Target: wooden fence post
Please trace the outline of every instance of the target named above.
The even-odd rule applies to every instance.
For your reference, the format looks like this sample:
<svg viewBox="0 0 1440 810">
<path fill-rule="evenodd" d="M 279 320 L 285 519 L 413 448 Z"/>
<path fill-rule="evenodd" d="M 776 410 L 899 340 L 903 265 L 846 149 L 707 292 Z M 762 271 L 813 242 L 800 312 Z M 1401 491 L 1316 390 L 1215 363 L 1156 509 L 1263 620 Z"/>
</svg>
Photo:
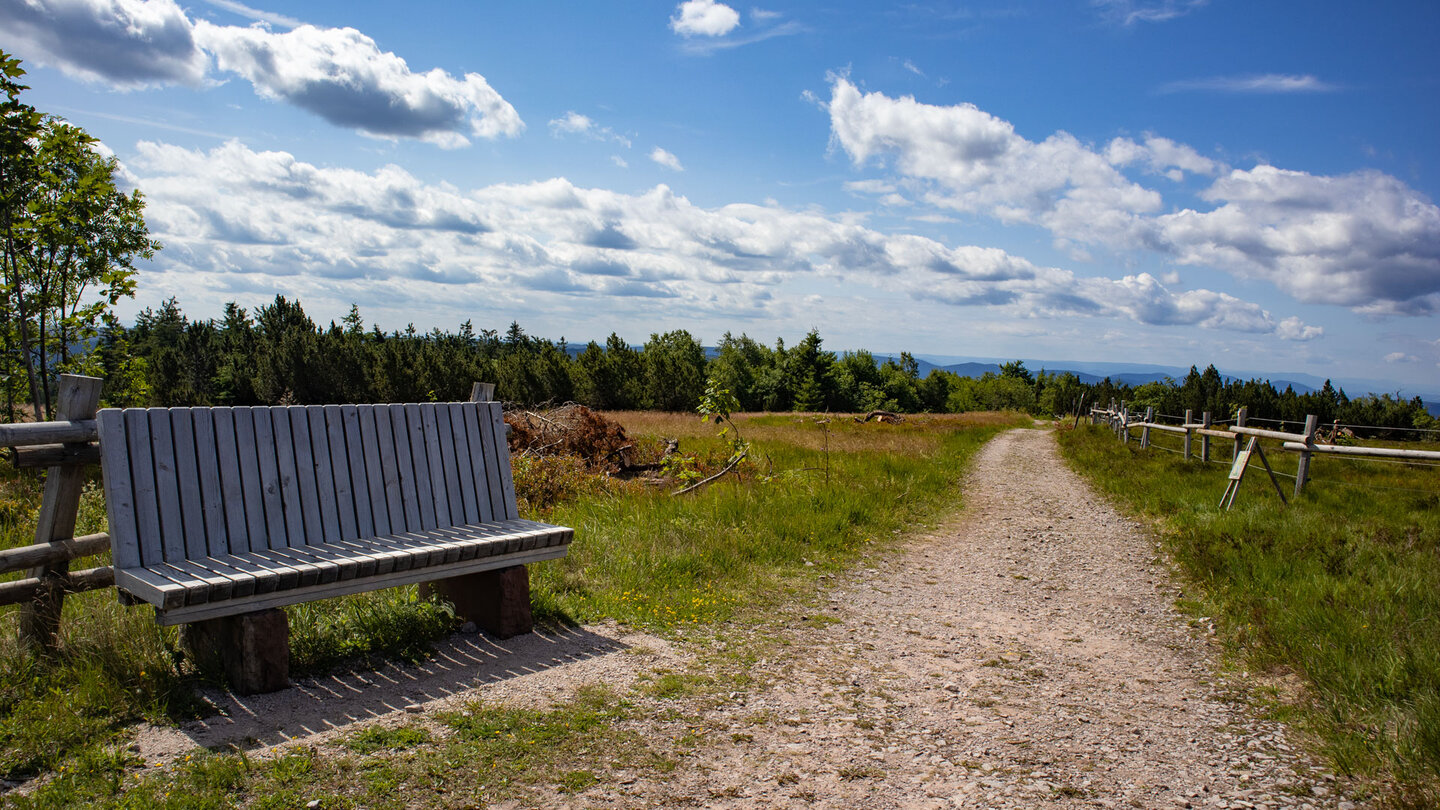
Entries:
<svg viewBox="0 0 1440 810">
<path fill-rule="evenodd" d="M 1235 422 L 1235 425 L 1239 427 L 1246 427 L 1248 412 L 1248 407 L 1242 406 L 1238 411 Z M 1232 459 L 1238 457 L 1241 451 L 1242 438 L 1238 433 L 1233 440 Z"/>
<path fill-rule="evenodd" d="M 77 465 L 48 467 L 36 534 L 36 544 L 50 544 L 71 539 L 74 535 L 79 503 L 85 479 L 85 469 Z M 19 618 L 20 639 L 23 646 L 32 651 L 48 651 L 56 648 L 64 594 L 61 582 L 69 569 L 69 561 L 63 560 L 30 568 L 29 576 L 41 579 L 50 586 L 22 609 Z M 61 421 L 95 419 L 101 391 L 102 379 L 76 375 L 60 375 L 56 418 Z M 79 449 L 88 443 L 66 443 L 68 449 Z"/>
<path fill-rule="evenodd" d="M 1122 443 L 1128 445 L 1130 435 L 1128 431 L 1129 421 L 1129 411 L 1128 406 L 1122 403 L 1121 410 L 1121 419 Z"/>
<path fill-rule="evenodd" d="M 1311 457 L 1312 453 L 1307 449 L 1301 452 L 1296 475 L 1296 484 L 1294 492 L 1295 498 L 1299 497 L 1308 478 Z M 1311 414 L 1306 417 L 1304 432 L 1304 443 L 1307 448 L 1314 446 L 1314 436 L 1318 426 L 1318 416 Z"/>
<path fill-rule="evenodd" d="M 1150 443 L 1150 429 L 1149 425 L 1153 420 L 1154 410 L 1153 406 L 1146 409 L 1145 423 L 1142 427 L 1141 444 L 1141 448 L 1148 448 Z"/>
<path fill-rule="evenodd" d="M 1202 462 L 1210 462 L 1211 441 L 1210 436 L 1206 434 L 1202 434 L 1201 439 L 1201 458 Z M 1204 430 L 1209 430 L 1211 427 L 1211 413 L 1205 410 L 1202 414 L 1202 425 Z"/>
<path fill-rule="evenodd" d="M 1190 427 L 1193 417 L 1193 411 L 1187 408 L 1184 415 L 1184 421 L 1185 433 L 1183 445 L 1183 459 L 1187 461 L 1191 458 L 1192 438 L 1192 428 Z"/>
</svg>

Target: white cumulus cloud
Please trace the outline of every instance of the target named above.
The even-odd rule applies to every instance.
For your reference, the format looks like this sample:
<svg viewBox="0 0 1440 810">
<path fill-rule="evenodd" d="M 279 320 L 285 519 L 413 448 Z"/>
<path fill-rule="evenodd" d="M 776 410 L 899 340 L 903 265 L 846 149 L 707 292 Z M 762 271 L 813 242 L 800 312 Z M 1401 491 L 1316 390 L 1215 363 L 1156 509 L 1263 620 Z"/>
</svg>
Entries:
<svg viewBox="0 0 1440 810">
<path fill-rule="evenodd" d="M 126 170 L 148 199 L 147 220 L 166 248 L 156 257 L 153 294 L 225 296 L 255 290 L 286 290 L 295 295 L 334 296 L 338 284 L 353 301 L 443 301 L 455 307 L 491 305 L 497 289 L 577 306 L 604 299 L 606 308 L 659 298 L 701 315 L 770 318 L 801 302 L 785 295 L 788 282 L 807 278 L 900 291 L 929 306 L 992 306 L 1019 318 L 1051 315 L 1115 318 L 1149 324 L 1193 326 L 1308 340 L 1319 330 L 1275 317 L 1254 303 L 1202 289 L 1176 293 L 1146 273 L 1117 279 L 1078 276 L 1062 268 L 1042 267 L 993 247 L 951 246 L 918 235 L 882 233 L 844 217 L 748 203 L 702 209 L 662 184 L 638 195 L 577 186 L 562 178 L 465 190 L 442 184 L 426 184 L 395 165 L 369 173 L 307 164 L 284 152 L 263 152 L 232 142 L 206 152 L 143 142 Z"/>
<path fill-rule="evenodd" d="M 649 156 L 650 160 L 661 166 L 677 172 L 684 171 L 683 165 L 675 155 L 664 149 L 657 146 L 652 151 Z"/>
<path fill-rule="evenodd" d="M 123 89 L 165 84 L 201 85 L 206 76 L 209 60 L 197 44 L 191 21 L 173 0 L 0 0 L 0 46 L 43 64 L 54 66 L 67 74 L 86 81 L 103 82 Z"/>
<path fill-rule="evenodd" d="M 1234 169 L 1201 155 L 1191 147 L 1151 134 L 1140 141 L 1117 137 L 1101 151 L 1062 131 L 1036 142 L 1019 135 L 1010 123 L 969 104 L 938 106 L 861 90 L 844 77 L 833 77 L 829 110 L 833 139 L 859 167 L 878 164 L 923 190 L 922 200 L 938 207 L 987 215 L 1005 223 L 1028 223 L 1047 228 L 1061 245 L 1096 244 L 1119 250 L 1148 250 L 1182 264 L 1211 266 L 1240 277 L 1265 280 L 1301 302 L 1334 304 L 1372 315 L 1426 315 L 1440 312 L 1440 208 L 1396 177 L 1372 170 L 1328 177 L 1263 165 L 1248 170 Z M 1123 173 L 1127 167 L 1181 181 L 1187 173 L 1216 177 L 1192 207 L 1166 206 L 1160 193 Z"/>
<path fill-rule="evenodd" d="M 468 73 L 460 79 L 438 68 L 424 73 L 413 72 L 402 57 L 380 50 L 372 38 L 352 28 L 324 29 L 306 25 L 279 34 L 259 28 L 217 26 L 201 21 L 196 26 L 197 37 L 204 48 L 214 54 L 220 69 L 237 73 L 250 81 L 261 95 L 295 104 L 335 124 L 381 138 L 409 137 L 448 147 L 468 145 L 467 134 L 487 138 L 518 135 L 525 127 L 515 109 L 478 74 Z"/>
<path fill-rule="evenodd" d="M 731 7 L 713 0 L 687 0 L 677 7 L 675 16 L 670 19 L 670 28 L 677 33 L 685 37 L 700 36 L 716 37 L 726 35 L 740 25 L 740 15 Z"/>
<path fill-rule="evenodd" d="M 281 15 L 266 14 L 232 0 L 212 0 L 220 7 L 276 25 L 296 24 L 293 30 L 276 33 L 263 26 L 236 27 L 191 20 L 173 0 L 0 0 L 0 46 L 78 77 L 123 88 L 170 84 L 202 85 L 213 78 L 212 69 L 245 77 L 262 96 L 290 103 L 338 125 L 380 138 L 412 138 L 450 147 L 466 146 L 469 137 L 493 138 L 518 135 L 525 127 L 515 109 L 477 72 L 458 77 L 438 68 L 421 73 L 413 71 L 400 55 L 381 50 L 372 38 L 352 28 L 318 28 Z"/>
</svg>

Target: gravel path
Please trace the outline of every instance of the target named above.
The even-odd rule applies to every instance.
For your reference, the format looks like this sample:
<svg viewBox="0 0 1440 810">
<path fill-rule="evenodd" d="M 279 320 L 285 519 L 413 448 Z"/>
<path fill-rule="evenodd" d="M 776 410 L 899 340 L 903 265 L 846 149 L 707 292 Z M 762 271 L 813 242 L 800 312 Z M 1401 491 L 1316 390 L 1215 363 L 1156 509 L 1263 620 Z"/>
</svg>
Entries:
<svg viewBox="0 0 1440 810">
<path fill-rule="evenodd" d="M 759 666 L 770 686 L 751 694 L 736 693 L 706 716 L 707 739 L 669 777 L 592 790 L 570 800 L 577 806 L 634 806 L 944 808 L 953 807 L 1114 807 L 1349 808 L 1333 779 L 1295 749 L 1281 726 L 1255 718 L 1218 673 L 1212 645 L 1172 607 L 1178 592 L 1147 533 L 1108 505 L 1060 461 L 1052 432 L 1020 429 L 998 436 L 978 454 L 962 517 L 836 587 L 823 618 L 796 626 L 780 661 Z"/>
</svg>

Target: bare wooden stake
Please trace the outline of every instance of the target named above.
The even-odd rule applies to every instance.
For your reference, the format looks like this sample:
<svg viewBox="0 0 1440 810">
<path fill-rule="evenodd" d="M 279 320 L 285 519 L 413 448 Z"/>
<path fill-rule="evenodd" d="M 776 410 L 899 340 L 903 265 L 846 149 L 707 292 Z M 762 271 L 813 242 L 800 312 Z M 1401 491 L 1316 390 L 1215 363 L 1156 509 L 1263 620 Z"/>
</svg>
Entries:
<svg viewBox="0 0 1440 810">
<path fill-rule="evenodd" d="M 1210 462 L 1211 440 L 1209 434 L 1201 433 L 1201 458 L 1202 462 Z M 1209 411 L 1202 412 L 1202 425 L 1204 430 L 1209 430 L 1211 427 L 1211 415 Z"/>
<path fill-rule="evenodd" d="M 1295 497 L 1299 498 L 1308 479 L 1312 451 L 1308 449 L 1301 452 L 1296 475 L 1296 481 L 1294 493 Z M 1318 416 L 1311 414 L 1306 417 L 1304 432 L 1304 444 L 1309 448 L 1313 447 L 1315 434 L 1318 426 Z"/>
<path fill-rule="evenodd" d="M 1192 437 L 1192 430 L 1191 426 L 1193 418 L 1193 412 L 1190 408 L 1185 411 L 1184 420 L 1186 430 L 1183 449 L 1183 458 L 1188 461 L 1191 457 Z"/>
<path fill-rule="evenodd" d="M 1238 411 L 1235 423 L 1235 427 L 1242 427 L 1246 426 L 1248 411 L 1248 407 L 1242 407 Z M 1233 440 L 1232 458 L 1238 456 L 1241 451 L 1242 436 L 1236 435 Z"/>
</svg>

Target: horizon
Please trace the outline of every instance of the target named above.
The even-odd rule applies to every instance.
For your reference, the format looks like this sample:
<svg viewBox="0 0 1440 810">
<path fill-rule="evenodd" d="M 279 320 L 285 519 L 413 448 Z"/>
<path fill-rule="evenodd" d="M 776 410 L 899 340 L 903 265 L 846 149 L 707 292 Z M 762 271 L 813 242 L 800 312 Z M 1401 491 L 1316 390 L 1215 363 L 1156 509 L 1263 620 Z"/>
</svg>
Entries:
<svg viewBox="0 0 1440 810">
<path fill-rule="evenodd" d="M 25 102 L 84 127 L 121 161 L 121 181 L 144 192 L 151 233 L 166 246 L 140 269 L 138 297 L 119 310 L 125 321 L 173 296 L 189 318 L 217 318 L 228 300 L 252 309 L 279 294 L 302 302 L 316 322 L 339 321 L 353 304 L 383 330 L 522 325 L 533 335 L 653 334 L 683 328 L 707 342 L 727 331 L 795 342 L 815 327 L 831 346 L 898 346 L 915 356 L 1039 358 L 1090 352 L 1094 363 L 1216 368 L 1378 382 L 1440 395 L 1440 184 L 1433 134 L 1440 125 L 1440 59 L 1428 39 L 1440 23 L 1440 5 L 1243 5 L 1193 0 L 1077 0 L 1061 4 L 733 5 L 707 0 L 549 9 L 412 4 L 403 9 L 324 2 L 286 3 L 284 13 L 218 0 L 183 8 L 171 0 L 42 0 L 0 8 L 0 47 L 24 61 Z"/>
</svg>

